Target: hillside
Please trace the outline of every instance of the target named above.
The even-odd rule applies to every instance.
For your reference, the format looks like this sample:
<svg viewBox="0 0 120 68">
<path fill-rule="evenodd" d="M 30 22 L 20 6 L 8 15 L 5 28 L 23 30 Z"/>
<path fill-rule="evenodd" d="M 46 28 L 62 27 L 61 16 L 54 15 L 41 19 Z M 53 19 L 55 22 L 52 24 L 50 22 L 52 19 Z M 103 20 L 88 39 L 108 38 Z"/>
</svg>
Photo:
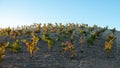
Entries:
<svg viewBox="0 0 120 68">
<path fill-rule="evenodd" d="M 56 23 L 55 25 L 48 23 L 50 24 L 44 24 L 41 26 L 42 24 L 35 24 L 28 26 L 20 26 L 22 27 L 16 29 L 8 27 L 9 28 L 1 29 L 0 32 L 0 59 L 1 63 L 0 64 L 0 68 L 120 68 L 120 31 L 116 31 L 116 29 L 108 29 L 108 27 L 107 26 L 103 28 L 99 27 L 96 25 L 92 26 L 92 27 L 87 24 L 78 24 L 70 23 L 65 25 Z"/>
</svg>

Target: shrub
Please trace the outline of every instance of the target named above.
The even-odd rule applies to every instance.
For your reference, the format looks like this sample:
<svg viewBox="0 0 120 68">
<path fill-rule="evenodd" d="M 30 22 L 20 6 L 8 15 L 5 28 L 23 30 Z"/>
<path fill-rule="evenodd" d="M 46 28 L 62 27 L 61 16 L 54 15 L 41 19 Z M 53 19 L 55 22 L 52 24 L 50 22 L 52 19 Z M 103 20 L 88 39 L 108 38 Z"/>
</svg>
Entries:
<svg viewBox="0 0 120 68">
<path fill-rule="evenodd" d="M 2 62 L 5 57 L 6 48 L 9 46 L 9 42 L 5 43 L 0 43 L 0 62 Z"/>
<path fill-rule="evenodd" d="M 16 53 L 20 52 L 21 48 L 22 48 L 20 44 L 19 45 L 19 40 L 16 40 L 12 45 L 11 47 L 10 45 L 10 51 Z"/>
</svg>

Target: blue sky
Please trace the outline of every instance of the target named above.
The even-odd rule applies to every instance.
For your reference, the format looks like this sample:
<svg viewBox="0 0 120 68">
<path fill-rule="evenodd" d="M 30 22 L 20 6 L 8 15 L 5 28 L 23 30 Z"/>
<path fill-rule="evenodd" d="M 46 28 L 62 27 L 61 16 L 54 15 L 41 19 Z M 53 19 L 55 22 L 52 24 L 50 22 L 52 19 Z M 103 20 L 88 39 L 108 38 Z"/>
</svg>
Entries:
<svg viewBox="0 0 120 68">
<path fill-rule="evenodd" d="M 57 22 L 58 23 L 67 23 L 71 22 L 78 23 L 86 23 L 92 26 L 92 25 L 96 24 L 102 27 L 107 26 L 108 24 L 109 28 L 114 28 L 115 26 L 117 30 L 120 30 L 119 24 L 120 22 L 120 0 L 0 0 L 0 27 L 5 27 L 9 26 L 14 27 L 12 26 L 16 27 L 18 25 L 29 25 L 35 22 L 36 23 L 49 23 L 49 22 L 53 23 Z"/>
</svg>

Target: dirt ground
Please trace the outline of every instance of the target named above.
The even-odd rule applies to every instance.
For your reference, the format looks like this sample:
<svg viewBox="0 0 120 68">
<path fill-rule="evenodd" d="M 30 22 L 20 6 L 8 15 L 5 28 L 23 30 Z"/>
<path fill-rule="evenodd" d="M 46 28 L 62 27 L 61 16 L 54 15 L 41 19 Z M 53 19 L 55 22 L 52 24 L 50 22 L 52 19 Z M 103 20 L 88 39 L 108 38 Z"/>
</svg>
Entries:
<svg viewBox="0 0 120 68">
<path fill-rule="evenodd" d="M 0 62 L 0 68 L 120 68 L 120 32 L 115 32 L 115 36 L 117 37 L 114 43 L 113 52 L 112 50 L 111 57 L 109 58 L 107 58 L 104 50 L 104 46 L 105 38 L 109 32 L 110 31 L 107 31 L 103 33 L 103 35 L 96 40 L 91 47 L 87 47 L 87 43 L 85 43 L 84 50 L 84 51 L 82 54 L 80 51 L 80 44 L 78 39 L 80 38 L 75 38 L 77 39 L 75 47 L 77 52 L 77 56 L 73 58 L 69 58 L 67 54 L 63 55 L 62 55 L 60 51 L 61 47 L 61 41 L 58 41 L 55 45 L 51 53 L 48 53 L 48 50 L 47 43 L 46 43 L 43 41 L 39 41 L 38 45 L 39 45 L 40 50 L 37 52 L 33 58 L 30 58 L 30 56 L 28 52 L 24 43 L 19 43 L 22 45 L 22 49 L 20 53 L 12 53 L 8 50 L 7 50 L 5 59 L 4 60 L 1 64 Z M 21 38 L 30 38 L 28 37 L 18 37 Z M 64 41 L 68 39 L 67 37 Z M 12 41 L 12 39 L 9 40 Z M 54 35 L 53 36 L 54 38 Z M 1 38 L 2 40 L 2 37 Z"/>
</svg>

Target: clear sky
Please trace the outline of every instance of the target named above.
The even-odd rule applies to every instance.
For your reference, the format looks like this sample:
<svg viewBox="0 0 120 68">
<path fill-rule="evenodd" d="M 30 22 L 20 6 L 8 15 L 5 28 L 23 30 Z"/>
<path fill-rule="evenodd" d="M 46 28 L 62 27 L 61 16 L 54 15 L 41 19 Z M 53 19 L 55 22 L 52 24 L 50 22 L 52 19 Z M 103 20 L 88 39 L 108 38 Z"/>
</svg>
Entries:
<svg viewBox="0 0 120 68">
<path fill-rule="evenodd" d="M 0 0 L 0 27 L 5 27 L 9 26 L 14 27 L 18 25 L 27 25 L 31 24 L 35 22 L 36 23 L 49 23 L 49 22 L 53 23 L 57 22 L 58 23 L 67 23 L 71 22 L 78 23 L 85 23 L 91 25 L 96 24 L 103 27 L 108 25 L 110 29 L 111 28 L 116 27 L 117 30 L 120 30 L 120 25 L 119 27 L 120 19 L 120 0 Z"/>
</svg>

